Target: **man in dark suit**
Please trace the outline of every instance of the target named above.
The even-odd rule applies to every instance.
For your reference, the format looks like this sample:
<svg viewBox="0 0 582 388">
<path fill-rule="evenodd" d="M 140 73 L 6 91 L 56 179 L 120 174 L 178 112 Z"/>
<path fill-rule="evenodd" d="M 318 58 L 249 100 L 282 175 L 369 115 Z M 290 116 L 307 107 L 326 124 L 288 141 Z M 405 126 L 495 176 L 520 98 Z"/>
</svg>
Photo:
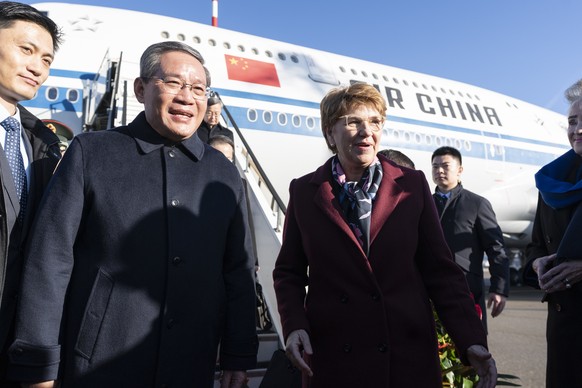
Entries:
<svg viewBox="0 0 582 388">
<path fill-rule="evenodd" d="M 212 138 L 218 136 L 225 136 L 234 142 L 233 132 L 229 129 L 225 127 L 220 123 L 220 119 L 222 110 L 222 101 L 217 97 L 210 97 L 208 100 L 208 106 L 204 118 L 197 131 L 198 136 L 204 143 L 209 143 Z"/>
<path fill-rule="evenodd" d="M 444 146 L 434 151 L 432 157 L 432 173 L 433 181 L 437 186 L 433 197 L 438 210 L 444 235 L 458 265 L 464 270 L 469 287 L 482 311 L 482 321 L 486 329 L 486 310 L 484 290 L 483 257 L 486 253 L 490 265 L 489 270 L 491 275 L 488 301 L 487 306 L 491 308 L 492 317 L 498 316 L 504 309 L 509 290 L 509 263 L 504 248 L 504 243 L 502 233 L 497 223 L 495 214 L 488 200 L 470 191 L 463 188 L 460 178 L 463 171 L 462 157 L 459 151 L 452 147 Z"/>
<path fill-rule="evenodd" d="M 21 101 L 32 99 L 49 75 L 49 69 L 60 40 L 60 32 L 53 21 L 29 5 L 11 2 L 0 2 L 0 180 L 2 187 L 0 194 L 0 284 L 0 386 L 8 386 L 5 377 L 7 347 L 12 340 L 15 309 L 21 273 L 23 244 L 41 196 L 60 158 L 58 139 L 42 122 L 20 105 Z"/>
<path fill-rule="evenodd" d="M 50 184 L 38 215 L 23 272 L 24 291 L 19 306 L 16 339 L 9 351 L 12 360 L 10 376 L 21 382 L 45 382 L 49 388 L 58 377 L 66 387 L 213 387 L 218 343 L 225 387 L 243 387 L 247 369 L 254 369 L 258 344 L 256 335 L 254 265 L 243 186 L 237 170 L 220 152 L 203 143 L 195 134 L 206 108 L 209 75 L 198 52 L 182 42 L 163 42 L 147 47 L 140 60 L 140 76 L 134 81 L 134 93 L 145 108 L 130 125 L 100 132 L 81 134 L 73 140 Z"/>
</svg>

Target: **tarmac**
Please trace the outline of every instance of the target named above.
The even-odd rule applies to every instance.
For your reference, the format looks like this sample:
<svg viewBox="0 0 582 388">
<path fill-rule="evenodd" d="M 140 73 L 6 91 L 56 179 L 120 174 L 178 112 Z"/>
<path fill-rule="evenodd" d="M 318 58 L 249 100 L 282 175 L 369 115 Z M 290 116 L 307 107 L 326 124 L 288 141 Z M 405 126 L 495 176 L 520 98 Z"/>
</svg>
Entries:
<svg viewBox="0 0 582 388">
<path fill-rule="evenodd" d="M 496 362 L 498 373 L 516 376 L 520 379 L 506 380 L 528 388 L 545 388 L 546 343 L 545 334 L 546 327 L 547 305 L 541 302 L 542 292 L 526 286 L 513 286 L 511 290 L 505 309 L 497 318 L 488 317 L 489 334 L 488 338 L 489 348 Z"/>
</svg>

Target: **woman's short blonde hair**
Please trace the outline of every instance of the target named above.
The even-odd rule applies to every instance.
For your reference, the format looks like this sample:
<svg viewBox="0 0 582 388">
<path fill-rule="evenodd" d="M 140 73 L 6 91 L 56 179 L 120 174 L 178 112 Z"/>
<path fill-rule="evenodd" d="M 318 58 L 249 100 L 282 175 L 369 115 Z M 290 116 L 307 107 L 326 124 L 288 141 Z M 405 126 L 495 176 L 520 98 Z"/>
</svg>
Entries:
<svg viewBox="0 0 582 388">
<path fill-rule="evenodd" d="M 356 83 L 349 86 L 331 89 L 322 100 L 320 106 L 321 122 L 322 132 L 328 147 L 334 154 L 338 151 L 335 146 L 330 146 L 326 133 L 337 121 L 342 116 L 356 109 L 361 106 L 370 106 L 376 110 L 380 114 L 385 117 L 387 108 L 385 100 L 376 88 L 368 84 L 362 83 Z"/>
</svg>

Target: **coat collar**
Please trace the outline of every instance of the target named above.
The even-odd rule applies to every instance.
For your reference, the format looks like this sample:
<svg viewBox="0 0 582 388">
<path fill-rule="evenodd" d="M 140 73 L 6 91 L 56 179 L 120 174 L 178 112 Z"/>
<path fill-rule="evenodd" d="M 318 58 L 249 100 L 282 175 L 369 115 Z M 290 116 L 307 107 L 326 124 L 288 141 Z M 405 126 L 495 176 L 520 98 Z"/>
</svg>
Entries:
<svg viewBox="0 0 582 388">
<path fill-rule="evenodd" d="M 460 196 L 463 191 L 463 187 L 461 183 L 460 183 L 452 189 L 449 193 L 450 193 L 442 211 L 439 216 L 439 220 L 440 218 L 441 222 L 448 208 L 452 206 L 452 204 L 456 202 L 457 198 Z M 433 197 L 440 196 L 442 196 L 438 188 L 438 186 L 435 187 L 435 193 L 434 191 Z"/>
<path fill-rule="evenodd" d="M 390 217 L 399 201 L 403 190 L 397 181 L 404 175 L 401 168 L 383 158 L 379 158 L 382 165 L 383 173 L 383 177 L 375 199 L 373 203 L 370 230 L 370 247 L 373 248 L 373 243 L 385 222 Z M 324 214 L 358 245 L 363 255 L 365 255 L 349 226 L 345 217 L 342 212 L 339 202 L 333 192 L 333 180 L 331 170 L 331 158 L 326 161 L 327 162 L 315 171 L 310 181 L 310 183 L 318 186 L 314 199 L 315 204 L 322 210 Z"/>
<path fill-rule="evenodd" d="M 142 112 L 127 126 L 130 133 L 134 138 L 140 149 L 143 153 L 149 153 L 164 146 L 180 146 L 186 152 L 198 160 L 202 159 L 204 152 L 204 143 L 194 134 L 189 138 L 177 143 L 165 138 L 155 131 L 147 121 L 145 116 L 145 112 Z"/>
<path fill-rule="evenodd" d="M 56 134 L 52 132 L 49 128 L 45 126 L 43 122 L 27 110 L 22 105 L 18 105 L 22 127 L 29 134 L 28 136 L 29 140 L 33 143 L 33 137 L 38 139 L 57 155 L 50 155 L 55 157 L 60 160 L 60 151 L 58 147 L 59 139 Z M 32 145 L 34 149 L 34 144 Z"/>
<path fill-rule="evenodd" d="M 458 183 L 451 191 L 449 191 L 450 195 L 448 196 L 447 205 L 452 202 L 458 197 L 460 196 L 463 190 L 463 187 L 461 183 Z M 439 190 L 437 185 L 435 189 L 433 196 L 439 195 L 443 195 Z M 445 208 L 446 210 L 446 205 Z"/>
</svg>

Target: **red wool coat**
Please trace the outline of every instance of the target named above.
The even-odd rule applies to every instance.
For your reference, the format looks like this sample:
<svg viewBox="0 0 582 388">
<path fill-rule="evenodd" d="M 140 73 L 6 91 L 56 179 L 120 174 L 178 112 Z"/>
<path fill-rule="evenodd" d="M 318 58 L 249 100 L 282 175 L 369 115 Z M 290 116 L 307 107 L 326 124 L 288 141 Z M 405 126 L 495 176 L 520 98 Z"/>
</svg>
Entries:
<svg viewBox="0 0 582 388">
<path fill-rule="evenodd" d="M 382 157 L 383 178 L 374 202 L 371 221 L 370 254 L 367 258 L 345 220 L 332 188 L 331 159 L 314 172 L 292 182 L 282 247 L 273 274 L 285 339 L 293 330 L 304 329 L 309 333 L 314 353 L 310 360 L 314 375 L 308 382 L 308 387 L 395 387 L 442 387 L 435 329 L 430 299 L 466 362 L 466 348 L 474 344 L 486 345 L 486 336 L 469 293 L 464 275 L 453 261 L 443 235 L 428 184 L 422 172 L 396 166 Z"/>
</svg>

